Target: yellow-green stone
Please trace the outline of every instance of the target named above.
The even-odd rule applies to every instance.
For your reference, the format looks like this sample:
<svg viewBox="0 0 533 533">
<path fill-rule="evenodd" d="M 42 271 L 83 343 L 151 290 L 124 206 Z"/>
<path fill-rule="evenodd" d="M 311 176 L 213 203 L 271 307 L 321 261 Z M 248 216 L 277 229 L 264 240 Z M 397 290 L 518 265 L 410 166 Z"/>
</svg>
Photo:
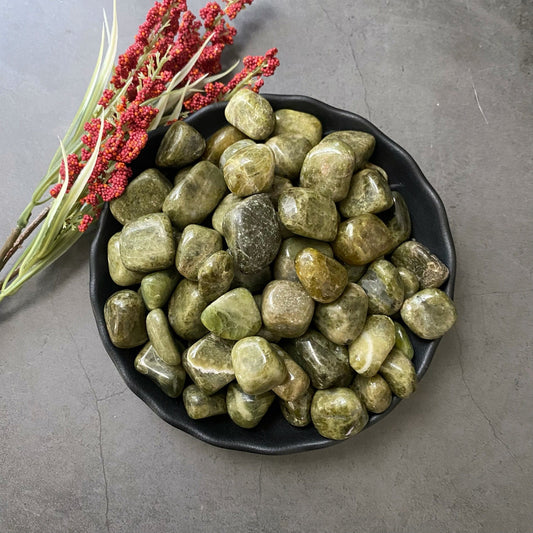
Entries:
<svg viewBox="0 0 533 533">
<path fill-rule="evenodd" d="M 397 348 L 394 348 L 384 361 L 379 371 L 388 384 L 393 393 L 400 398 L 405 399 L 415 392 L 417 384 L 417 378 L 415 369 L 411 361 Z"/>
<path fill-rule="evenodd" d="M 218 165 L 220 169 L 223 169 L 227 161 L 234 155 L 241 150 L 247 147 L 252 146 L 256 144 L 254 140 L 247 138 L 239 140 L 227 147 L 221 155 L 219 159 Z"/>
<path fill-rule="evenodd" d="M 271 137 L 265 144 L 269 147 L 273 154 L 275 162 L 275 174 L 294 180 L 298 178 L 306 155 L 311 150 L 312 146 L 310 142 L 304 135 L 293 133 L 287 133 Z"/>
<path fill-rule="evenodd" d="M 183 279 L 177 286 L 170 299 L 168 309 L 168 316 L 170 324 L 178 336 L 187 340 L 196 340 L 202 337 L 208 332 L 201 320 L 201 315 L 208 303 L 202 296 L 198 289 L 198 283 L 185 279 Z"/>
<path fill-rule="evenodd" d="M 124 287 L 140 283 L 144 275 L 143 273 L 133 271 L 126 268 L 123 263 L 120 254 L 120 231 L 112 236 L 108 242 L 107 254 L 109 273 L 111 278 L 115 284 Z"/>
<path fill-rule="evenodd" d="M 106 326 L 111 341 L 117 348 L 132 348 L 145 343 L 148 338 L 145 321 L 145 308 L 142 299 L 138 293 L 128 289 L 117 291 L 106 301 L 104 308 L 104 315 Z"/>
<path fill-rule="evenodd" d="M 275 125 L 274 134 L 275 136 L 288 133 L 304 135 L 308 139 L 312 147 L 319 143 L 322 137 L 322 125 L 318 118 L 308 113 L 290 109 L 280 109 L 275 112 Z"/>
<path fill-rule="evenodd" d="M 310 386 L 305 393 L 297 399 L 289 401 L 280 400 L 280 406 L 282 414 L 289 424 L 296 427 L 304 427 L 311 423 L 311 415 L 310 413 L 311 405 L 315 390 Z"/>
<path fill-rule="evenodd" d="M 211 135 L 207 141 L 205 150 L 203 154 L 203 158 L 217 165 L 219 164 L 220 157 L 227 148 L 236 142 L 245 138 L 245 135 L 235 127 L 230 125 L 226 125 L 221 128 Z"/>
<path fill-rule="evenodd" d="M 225 109 L 225 116 L 227 121 L 241 131 L 247 136 L 255 140 L 263 140 L 270 136 L 274 129 L 275 123 L 274 113 L 270 104 L 265 98 L 250 90 L 246 89 L 240 89 L 229 101 Z"/>
<path fill-rule="evenodd" d="M 216 299 L 229 290 L 234 277 L 234 266 L 232 257 L 226 250 L 221 250 L 209 256 L 201 265 L 198 271 L 198 288 L 201 295 L 210 302 Z"/>
<path fill-rule="evenodd" d="M 367 410 L 374 413 L 382 413 L 390 406 L 392 399 L 392 393 L 390 388 L 386 381 L 379 373 L 371 377 L 367 377 L 360 375 L 356 375 L 351 387 L 363 402 Z"/>
<path fill-rule="evenodd" d="M 406 203 L 402 195 L 397 191 L 392 191 L 393 207 L 393 212 L 391 217 L 387 220 L 386 224 L 392 236 L 392 243 L 389 250 L 390 252 L 409 238 L 412 229 L 410 214 Z"/>
<path fill-rule="evenodd" d="M 173 266 L 172 268 L 147 274 L 142 278 L 141 285 L 141 295 L 148 310 L 151 310 L 163 307 L 168 301 L 180 279 L 180 275 Z"/>
<path fill-rule="evenodd" d="M 185 122 L 178 121 L 170 126 L 163 139 L 156 155 L 156 165 L 159 167 L 182 167 L 194 161 L 200 157 L 205 149 L 206 143 L 202 135 L 194 128 Z"/>
<path fill-rule="evenodd" d="M 308 389 L 310 385 L 310 378 L 300 365 L 297 364 L 285 351 L 275 344 L 271 344 L 271 346 L 284 364 L 287 371 L 287 378 L 281 383 L 271 389 L 280 399 L 287 401 L 292 401 L 297 399 L 303 395 Z"/>
<path fill-rule="evenodd" d="M 237 383 L 232 383 L 228 386 L 226 400 L 228 414 L 234 423 L 239 426 L 248 429 L 257 426 L 276 397 L 271 391 L 269 391 L 256 395 L 246 394 Z"/>
<path fill-rule="evenodd" d="M 189 417 L 194 420 L 202 419 L 227 413 L 226 404 L 226 397 L 224 393 L 217 394 L 209 396 L 198 387 L 195 384 L 187 386 L 183 392 L 183 400 L 184 406 Z"/>
<path fill-rule="evenodd" d="M 356 170 L 362 168 L 366 161 L 372 156 L 375 146 L 375 138 L 370 134 L 365 132 L 354 130 L 338 130 L 324 137 L 324 141 L 332 139 L 340 140 L 347 144 L 352 150 L 354 154 L 356 163 Z"/>
<path fill-rule="evenodd" d="M 223 221 L 226 214 L 237 205 L 243 201 L 244 199 L 231 193 L 223 197 L 213 213 L 211 223 L 212 227 L 216 230 L 223 235 Z"/>
<path fill-rule="evenodd" d="M 164 362 L 170 365 L 177 365 L 181 363 L 181 357 L 179 348 L 173 337 L 167 316 L 162 309 L 154 309 L 147 314 L 146 321 L 146 325 L 148 336 L 158 355 Z"/>
<path fill-rule="evenodd" d="M 414 295 L 419 289 L 419 282 L 417 276 L 410 270 L 405 267 L 400 266 L 397 270 L 401 280 L 404 287 L 404 297 L 408 298 Z"/>
<path fill-rule="evenodd" d="M 394 321 L 395 331 L 395 347 L 401 351 L 408 359 L 412 360 L 414 355 L 414 349 L 410 339 L 407 332 L 403 326 L 399 322 Z"/>
</svg>

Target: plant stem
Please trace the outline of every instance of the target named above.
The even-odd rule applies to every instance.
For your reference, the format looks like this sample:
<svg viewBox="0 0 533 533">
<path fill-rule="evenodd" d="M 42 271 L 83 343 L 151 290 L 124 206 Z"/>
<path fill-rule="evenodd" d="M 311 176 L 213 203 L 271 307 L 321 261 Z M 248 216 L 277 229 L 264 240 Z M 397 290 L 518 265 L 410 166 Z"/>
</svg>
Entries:
<svg viewBox="0 0 533 533">
<path fill-rule="evenodd" d="M 14 245 L 22 230 L 23 226 L 17 225 L 12 231 L 8 238 L 3 246 L 0 251 L 0 270 L 2 266 L 3 267 L 6 261 L 5 258 Z"/>
</svg>

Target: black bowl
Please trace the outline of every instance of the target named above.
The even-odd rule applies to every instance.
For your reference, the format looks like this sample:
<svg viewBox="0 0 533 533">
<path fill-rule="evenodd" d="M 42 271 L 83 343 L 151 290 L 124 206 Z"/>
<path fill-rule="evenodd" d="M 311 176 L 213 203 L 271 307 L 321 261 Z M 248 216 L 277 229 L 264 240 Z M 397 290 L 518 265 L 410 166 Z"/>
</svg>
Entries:
<svg viewBox="0 0 533 533">
<path fill-rule="evenodd" d="M 92 245 L 90 261 L 90 297 L 100 336 L 110 357 L 129 388 L 166 422 L 204 441 L 220 447 L 264 454 L 286 454 L 330 446 L 338 442 L 323 438 L 311 425 L 305 428 L 295 428 L 286 422 L 277 406 L 273 405 L 259 425 L 251 430 L 238 427 L 225 415 L 202 420 L 192 420 L 187 416 L 181 399 L 170 399 L 150 379 L 134 370 L 133 360 L 139 349 L 118 349 L 110 341 L 104 321 L 103 308 L 108 297 L 121 288 L 114 284 L 109 275 L 107 261 L 107 241 L 121 227 L 106 207 L 101 217 L 97 234 Z M 265 95 L 274 109 L 289 108 L 313 114 L 322 122 L 324 133 L 347 129 L 367 131 L 376 137 L 376 147 L 371 161 L 387 170 L 392 188 L 401 192 L 409 207 L 413 226 L 412 237 L 424 244 L 449 267 L 450 277 L 442 288 L 451 298 L 453 294 L 455 273 L 455 251 L 445 209 L 441 200 L 410 155 L 367 120 L 355 114 L 335 108 L 306 96 Z M 186 121 L 207 137 L 225 124 L 224 111 L 225 103 L 219 103 L 200 110 Z M 425 341 L 409 333 L 415 350 L 413 361 L 419 380 L 425 374 L 440 340 Z M 155 154 L 166 129 L 162 127 L 152 132 L 146 146 L 133 165 L 134 175 L 145 169 L 155 165 Z M 367 427 L 375 424 L 391 412 L 401 400 L 394 396 L 391 406 L 383 413 L 371 416 Z"/>
</svg>

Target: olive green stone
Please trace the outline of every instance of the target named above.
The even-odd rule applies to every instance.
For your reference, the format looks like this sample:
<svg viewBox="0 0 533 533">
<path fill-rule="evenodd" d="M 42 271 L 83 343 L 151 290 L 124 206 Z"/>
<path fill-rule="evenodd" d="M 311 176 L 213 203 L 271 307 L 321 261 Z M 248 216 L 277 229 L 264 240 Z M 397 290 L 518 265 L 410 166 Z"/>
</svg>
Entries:
<svg viewBox="0 0 533 533">
<path fill-rule="evenodd" d="M 227 412 L 233 422 L 237 425 L 244 428 L 249 429 L 257 426 L 276 397 L 271 391 L 269 391 L 256 395 L 246 394 L 237 383 L 231 383 L 228 387 L 226 396 Z"/>
<path fill-rule="evenodd" d="M 292 338 L 298 337 L 306 331 L 312 319 L 314 311 L 314 302 L 299 282 L 295 282 L 284 280 L 275 280 L 267 284 L 263 292 L 262 305 L 261 313 L 263 322 L 266 328 L 281 337 Z"/>
<path fill-rule="evenodd" d="M 264 144 L 255 144 L 240 150 L 228 159 L 223 168 L 224 179 L 230 191 L 237 196 L 244 197 L 270 190 L 274 179 L 274 170 L 275 166 L 273 152 Z"/>
<path fill-rule="evenodd" d="M 379 172 L 369 169 L 364 169 L 355 174 L 352 179 L 346 197 L 339 203 L 339 209 L 342 215 L 347 218 L 356 216 L 365 213 L 378 213 L 384 211 L 393 205 L 393 197 L 388 182 Z"/>
<path fill-rule="evenodd" d="M 343 292 L 348 282 L 348 276 L 345 268 L 337 261 L 325 255 L 313 248 L 305 248 L 296 255 L 295 262 L 295 270 L 300 281 L 310 296 L 316 301 L 322 303 L 330 303 L 337 299 Z"/>
<path fill-rule="evenodd" d="M 353 265 L 343 264 L 347 271 L 348 275 L 348 281 L 351 283 L 357 283 L 366 271 L 368 265 Z"/>
<path fill-rule="evenodd" d="M 309 387 L 305 393 L 295 400 L 289 401 L 280 400 L 280 406 L 282 414 L 289 424 L 296 427 L 304 427 L 311 423 L 311 416 L 310 412 L 312 400 L 314 396 L 315 389 Z"/>
<path fill-rule="evenodd" d="M 226 404 L 226 395 L 222 393 L 209 396 L 198 387 L 195 384 L 187 386 L 183 392 L 183 402 L 187 413 L 190 418 L 196 420 L 210 417 L 227 413 Z"/>
<path fill-rule="evenodd" d="M 377 171 L 388 181 L 388 175 L 386 171 L 383 168 L 368 161 L 366 161 L 363 166 L 363 168 L 368 169 L 376 170 Z"/>
<path fill-rule="evenodd" d="M 352 176 L 355 166 L 355 158 L 352 149 L 341 140 L 330 139 L 322 141 L 308 152 L 303 163 L 300 176 L 300 186 L 313 189 L 323 194 L 336 202 L 343 200 L 348 193 Z"/>
<path fill-rule="evenodd" d="M 412 363 L 402 352 L 394 347 L 381 366 L 380 373 L 385 379 L 393 393 L 398 397 L 404 399 L 408 397 L 415 391 L 417 384 L 417 377 L 415 369 Z"/>
<path fill-rule="evenodd" d="M 360 398 L 368 411 L 375 413 L 381 413 L 387 410 L 391 403 L 392 399 L 392 393 L 390 387 L 381 375 L 377 374 L 371 377 L 367 377 L 360 375 L 356 375 L 351 387 Z"/>
<path fill-rule="evenodd" d="M 353 130 L 338 130 L 324 137 L 323 142 L 331 139 L 343 141 L 345 143 L 351 148 L 354 153 L 356 164 L 355 170 L 361 169 L 367 160 L 372 156 L 375 146 L 375 138 L 370 134 L 365 132 Z"/>
<path fill-rule="evenodd" d="M 393 212 L 391 218 L 386 223 L 392 237 L 392 243 L 388 252 L 393 250 L 403 242 L 408 239 L 411 233 L 411 220 L 408 207 L 402 195 L 396 191 L 392 191 L 393 205 Z"/>
<path fill-rule="evenodd" d="M 293 187 L 292 182 L 287 178 L 275 175 L 272 185 L 269 191 L 266 192 L 276 210 L 278 208 L 279 198 L 282 193 L 289 189 Z"/>
<path fill-rule="evenodd" d="M 293 133 L 287 133 L 272 137 L 265 143 L 271 150 L 274 156 L 275 164 L 275 174 L 294 180 L 298 178 L 306 155 L 311 150 L 312 146 L 309 140 L 304 135 Z"/>
<path fill-rule="evenodd" d="M 178 170 L 174 177 L 173 181 L 173 185 L 174 187 L 181 181 L 186 177 L 193 167 L 195 165 L 189 165 L 187 166 L 182 168 Z"/>
<path fill-rule="evenodd" d="M 223 152 L 230 146 L 240 140 L 245 138 L 244 134 L 232 125 L 226 125 L 221 128 L 211 135 L 207 141 L 205 150 L 203 154 L 203 158 L 217 165 Z"/>
<path fill-rule="evenodd" d="M 274 134 L 275 136 L 288 133 L 294 133 L 303 135 L 308 139 L 312 146 L 314 146 L 319 143 L 322 137 L 322 125 L 318 118 L 308 113 L 303 112 L 290 109 L 280 109 L 275 112 L 275 123 Z"/>
<path fill-rule="evenodd" d="M 223 220 L 226 214 L 238 204 L 243 201 L 243 198 L 230 193 L 223 198 L 218 205 L 213 213 L 212 217 L 211 224 L 213 228 L 223 235 Z"/>
<path fill-rule="evenodd" d="M 325 389 L 340 386 L 347 386 L 352 382 L 353 373 L 350 366 L 347 348 L 333 343 L 318 332 L 311 329 L 302 336 L 287 343 L 285 347 L 291 356 L 306 372 L 309 376 L 313 387 L 317 389 Z"/>
<path fill-rule="evenodd" d="M 397 267 L 402 266 L 412 271 L 418 277 L 420 288 L 438 288 L 445 282 L 449 275 L 449 271 L 445 264 L 435 255 L 431 253 L 429 249 L 422 244 L 414 240 L 410 240 L 403 243 L 392 253 L 391 260 Z"/>
<path fill-rule="evenodd" d="M 183 179 L 178 182 L 166 198 L 163 204 L 163 212 L 169 216 L 173 224 L 182 229 L 189 224 L 200 223 L 213 211 L 227 191 L 226 185 L 221 170 L 210 161 L 201 161 L 194 166 Z"/>
<path fill-rule="evenodd" d="M 194 281 L 198 279 L 198 272 L 205 260 L 215 253 L 222 249 L 222 237 L 217 231 L 200 225 L 191 224 L 184 228 L 177 250 L 176 257 L 176 267 L 180 274 L 186 278 Z"/>
<path fill-rule="evenodd" d="M 160 212 L 165 198 L 172 188 L 172 184 L 168 180 L 159 170 L 153 168 L 146 170 L 130 181 L 122 195 L 118 198 L 112 200 L 109 204 L 111 212 L 116 219 L 122 224 L 133 221 L 141 216 L 152 213 Z"/>
<path fill-rule="evenodd" d="M 235 288 L 242 287 L 248 289 L 251 293 L 261 291 L 272 278 L 271 270 L 269 266 L 267 266 L 258 272 L 246 274 L 242 273 L 239 269 L 235 269 L 233 281 L 230 288 Z"/>
<path fill-rule="evenodd" d="M 286 379 L 280 384 L 272 388 L 272 390 L 280 399 L 287 401 L 295 400 L 303 395 L 308 389 L 310 385 L 310 379 L 306 372 L 282 349 L 278 346 L 272 343 L 271 346 L 285 366 L 287 373 Z"/>
<path fill-rule="evenodd" d="M 281 337 L 271 331 L 263 325 L 256 335 L 264 338 L 268 341 L 272 343 L 276 343 L 280 341 Z M 262 308 L 262 294 L 257 294 L 253 296 L 256 304 L 260 312 Z"/>
<path fill-rule="evenodd" d="M 419 282 L 417 277 L 412 271 L 405 267 L 401 266 L 397 268 L 401 280 L 404 287 L 404 297 L 408 298 L 415 294 L 419 289 Z"/>
<path fill-rule="evenodd" d="M 183 354 L 183 366 L 193 381 L 205 394 L 210 395 L 215 393 L 232 381 L 235 377 L 235 373 L 233 369 L 231 357 L 231 351 L 234 343 L 216 336 L 215 334 L 209 333 L 189 347 Z"/>
<path fill-rule="evenodd" d="M 179 349 L 173 337 L 168 319 L 165 313 L 162 309 L 154 309 L 147 314 L 146 321 L 146 327 L 149 339 L 160 358 L 166 363 L 170 365 L 177 365 L 181 363 L 181 357 Z"/>
<path fill-rule="evenodd" d="M 287 229 L 298 235 L 322 241 L 333 241 L 337 235 L 338 215 L 334 201 L 330 198 L 313 189 L 298 187 L 294 187 L 281 194 L 278 205 L 278 211 L 281 222 Z"/>
<path fill-rule="evenodd" d="M 344 345 L 349 344 L 358 337 L 362 330 L 366 321 L 368 302 L 368 298 L 365 292 L 360 286 L 353 283 L 348 283 L 342 295 L 336 300 L 330 303 L 316 305 L 314 320 L 316 328 L 330 341 L 340 345 Z"/>
<path fill-rule="evenodd" d="M 344 221 L 340 224 L 337 236 L 333 243 L 333 249 L 336 256 L 343 261 L 349 264 L 356 265 L 363 265 L 371 262 L 384 254 L 386 250 L 390 247 L 391 239 L 390 232 L 383 222 L 375 215 L 367 213 L 349 219 Z"/>
<path fill-rule="evenodd" d="M 201 315 L 208 303 L 202 296 L 198 289 L 198 283 L 185 279 L 183 279 L 177 286 L 170 299 L 168 309 L 168 314 L 169 322 L 173 329 L 179 337 L 188 340 L 196 340 L 202 337 L 208 332 L 202 323 L 201 319 Z"/>
<path fill-rule="evenodd" d="M 381 259 L 370 264 L 366 272 L 359 281 L 359 284 L 367 294 L 368 298 L 368 310 L 370 314 L 392 315 L 399 311 L 404 299 L 404 287 L 398 271 L 394 265 L 388 261 Z"/>
<path fill-rule="evenodd" d="M 166 304 L 179 281 L 180 275 L 173 266 L 172 268 L 148 274 L 143 277 L 141 283 L 141 295 L 148 310 L 151 310 L 163 307 Z"/>
<path fill-rule="evenodd" d="M 206 143 L 202 135 L 194 128 L 185 122 L 181 121 L 177 121 L 170 126 L 163 139 L 156 155 L 156 165 L 159 167 L 182 167 L 194 161 L 200 157 L 205 149 Z"/>
<path fill-rule="evenodd" d="M 327 390 L 319 390 L 315 392 L 311 407 L 311 416 L 314 426 L 321 435 L 326 438 L 336 440 L 343 440 L 358 433 L 367 425 L 369 417 L 367 410 L 359 398 L 354 391 L 346 387 L 338 387 Z"/>
<path fill-rule="evenodd" d="M 275 123 L 275 119 L 273 110 L 268 100 L 256 93 L 247 89 L 240 89 L 229 101 L 225 109 L 225 116 L 227 121 L 253 140 L 263 140 L 270 136 L 274 129 Z"/>
<path fill-rule="evenodd" d="M 349 347 L 350 365 L 357 373 L 367 377 L 371 377 L 377 373 L 381 365 L 395 344 L 395 329 L 393 321 L 387 316 L 383 315 L 370 315 L 367 319 L 364 327 L 361 333 Z"/>
<path fill-rule="evenodd" d="M 137 292 L 127 289 L 116 292 L 111 296 L 107 300 L 104 307 L 104 315 L 106 326 L 111 341 L 117 348 L 132 348 L 145 343 L 148 338 L 146 329 L 145 318 L 145 308 L 142 299 Z"/>
<path fill-rule="evenodd" d="M 186 374 L 181 365 L 170 365 L 160 358 L 153 345 L 149 342 L 143 348 L 134 360 L 134 367 L 140 373 L 146 375 L 159 386 L 166 395 L 172 398 L 178 397 L 181 393 L 185 384 Z"/>
<path fill-rule="evenodd" d="M 409 329 L 418 336 L 427 340 L 431 340 L 439 338 L 445 334 L 454 324 L 457 318 L 457 312 L 454 304 L 445 292 L 438 289 L 429 288 L 421 290 L 411 297 L 406 299 L 401 309 L 401 315 L 403 320 Z"/>
<path fill-rule="evenodd" d="M 256 334 L 261 327 L 261 316 L 251 293 L 246 288 L 236 288 L 224 294 L 207 306 L 201 315 L 201 320 L 203 324 L 208 330 L 225 339 L 238 340 Z"/>
<path fill-rule="evenodd" d="M 254 146 L 256 143 L 252 139 L 244 138 L 234 143 L 227 147 L 221 155 L 218 164 L 219 168 L 223 169 L 227 161 L 234 155 L 241 150 L 250 146 Z"/>
<path fill-rule="evenodd" d="M 198 288 L 201 295 L 207 300 L 211 302 L 229 290 L 234 277 L 234 268 L 232 256 L 226 251 L 220 250 L 207 258 L 201 265 L 198 271 Z"/>
<path fill-rule="evenodd" d="M 120 236 L 120 256 L 124 266 L 130 270 L 141 272 L 151 272 L 166 269 L 173 266 L 176 249 L 171 223 L 168 217 L 162 213 L 153 213 L 141 217 L 125 225 Z"/>
<path fill-rule="evenodd" d="M 127 286 L 136 284 L 141 282 L 144 274 L 127 269 L 123 263 L 120 254 L 120 231 L 112 236 L 108 242 L 107 252 L 108 266 L 110 276 L 114 283 L 120 286 Z"/>
<path fill-rule="evenodd" d="M 394 321 L 395 331 L 395 347 L 399 350 L 410 360 L 412 360 L 414 355 L 414 349 L 410 339 L 407 332 L 403 326 L 399 322 Z"/>
</svg>

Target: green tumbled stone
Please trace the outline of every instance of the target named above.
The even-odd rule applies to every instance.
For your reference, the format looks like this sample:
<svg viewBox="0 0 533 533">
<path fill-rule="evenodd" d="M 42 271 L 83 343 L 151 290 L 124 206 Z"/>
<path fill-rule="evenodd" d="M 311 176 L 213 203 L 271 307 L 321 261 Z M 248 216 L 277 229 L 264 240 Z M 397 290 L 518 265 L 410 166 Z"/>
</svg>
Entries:
<svg viewBox="0 0 533 533">
<path fill-rule="evenodd" d="M 239 141 L 245 138 L 244 134 L 232 125 L 226 125 L 221 128 L 211 135 L 207 141 L 205 150 L 203 154 L 203 158 L 217 165 L 223 152 L 230 146 Z"/>
<path fill-rule="evenodd" d="M 253 140 L 248 138 L 244 138 L 234 143 L 227 147 L 221 155 L 219 159 L 218 165 L 220 169 L 223 169 L 227 161 L 234 155 L 241 150 L 247 147 L 252 146 L 256 144 Z"/>
<path fill-rule="evenodd" d="M 394 347 L 381 366 L 380 373 L 385 379 L 393 393 L 400 398 L 404 399 L 410 396 L 416 390 L 417 382 L 417 377 L 415 369 L 412 363 L 402 352 Z"/>
<path fill-rule="evenodd" d="M 270 136 L 274 129 L 275 123 L 274 113 L 270 104 L 265 98 L 250 90 L 246 89 L 241 89 L 230 99 L 224 111 L 225 115 L 227 121 L 253 140 L 263 140 Z"/>
<path fill-rule="evenodd" d="M 268 341 L 272 343 L 276 343 L 280 341 L 281 337 L 271 331 L 263 324 L 261 328 L 256 335 L 264 338 Z M 262 308 L 262 294 L 256 294 L 253 296 L 256 304 L 260 312 Z"/>
<path fill-rule="evenodd" d="M 200 157 L 205 149 L 206 143 L 202 135 L 194 128 L 185 122 L 181 121 L 177 121 L 170 126 L 163 139 L 156 155 L 156 165 L 159 167 L 182 167 L 194 161 Z"/>
<path fill-rule="evenodd" d="M 186 278 L 194 281 L 198 280 L 198 275 L 200 268 L 206 259 L 222 249 L 222 237 L 217 231 L 200 225 L 191 224 L 184 228 L 177 250 L 176 257 L 176 267 L 180 274 Z"/>
<path fill-rule="evenodd" d="M 366 161 L 363 165 L 364 170 L 365 169 L 370 169 L 375 170 L 378 172 L 388 181 L 388 175 L 386 171 L 383 168 L 368 161 Z"/>
<path fill-rule="evenodd" d="M 391 251 L 409 238 L 412 228 L 410 214 L 406 203 L 402 195 L 396 191 L 392 192 L 393 203 L 392 216 L 387 220 L 386 224 L 392 236 L 392 243 L 388 251 Z"/>
<path fill-rule="evenodd" d="M 282 349 L 278 346 L 274 344 L 270 344 L 280 359 L 284 363 L 287 373 L 287 378 L 281 383 L 271 389 L 280 399 L 287 401 L 292 401 L 302 396 L 308 389 L 310 385 L 310 379 L 306 372 Z"/>
<path fill-rule="evenodd" d="M 198 288 L 201 295 L 207 300 L 211 302 L 229 290 L 234 277 L 234 266 L 232 256 L 226 251 L 220 250 L 207 258 L 201 265 L 198 271 Z"/>
<path fill-rule="evenodd" d="M 367 320 L 361 333 L 349 347 L 350 365 L 357 373 L 367 377 L 371 377 L 377 373 L 381 365 L 395 344 L 395 329 L 393 321 L 387 316 L 383 315 L 370 315 Z"/>
<path fill-rule="evenodd" d="M 365 132 L 354 130 L 338 130 L 324 137 L 323 141 L 329 140 L 331 139 L 340 140 L 347 144 L 352 150 L 354 154 L 356 163 L 355 169 L 357 170 L 363 167 L 365 163 L 372 156 L 375 146 L 375 139 L 373 135 Z"/>
<path fill-rule="evenodd" d="M 162 309 L 154 309 L 147 314 L 146 321 L 146 325 L 148 336 L 158 355 L 164 362 L 170 365 L 177 365 L 181 363 L 181 357 L 179 348 L 173 337 L 168 319 L 165 313 Z"/>
<path fill-rule="evenodd" d="M 295 400 L 289 401 L 280 400 L 280 406 L 282 414 L 289 424 L 296 427 L 304 427 L 311 423 L 311 416 L 310 412 L 312 400 L 314 396 L 315 390 L 310 386 L 305 393 Z"/>
<path fill-rule="evenodd" d="M 311 407 L 311 416 L 314 426 L 321 435 L 326 438 L 336 440 L 343 440 L 358 433 L 367 425 L 369 417 L 367 410 L 354 391 L 346 387 L 340 387 L 327 390 L 319 390 L 315 392 Z"/>
<path fill-rule="evenodd" d="M 278 211 L 281 222 L 288 230 L 298 235 L 322 241 L 333 241 L 337 233 L 338 221 L 338 215 L 335 204 L 332 199 L 313 189 L 294 187 L 286 191 L 279 196 Z"/>
<path fill-rule="evenodd" d="M 226 185 L 221 170 L 210 161 L 201 161 L 194 166 L 183 179 L 178 182 L 166 198 L 163 204 L 163 212 L 167 214 L 175 225 L 180 229 L 190 224 L 200 224 L 215 208 L 227 191 Z"/>
<path fill-rule="evenodd" d="M 151 272 L 166 269 L 173 266 L 176 249 L 171 223 L 168 217 L 162 213 L 156 213 L 143 216 L 125 225 L 120 236 L 120 256 L 124 266 L 130 270 L 141 272 Z"/>
<path fill-rule="evenodd" d="M 110 276 L 114 283 L 124 287 L 140 283 L 144 275 L 145 274 L 133 271 L 126 268 L 123 263 L 120 254 L 120 231 L 112 236 L 108 242 L 107 251 L 108 267 Z"/>
<path fill-rule="evenodd" d="M 266 193 L 270 199 L 275 209 L 278 209 L 279 198 L 283 192 L 293 187 L 292 182 L 287 178 L 275 175 L 271 188 Z"/>
<path fill-rule="evenodd" d="M 401 280 L 404 287 L 404 297 L 408 298 L 415 294 L 419 289 L 419 282 L 417 276 L 410 270 L 401 266 L 397 268 Z"/>
<path fill-rule="evenodd" d="M 246 394 L 237 383 L 231 383 L 228 387 L 226 396 L 227 412 L 233 422 L 237 425 L 244 428 L 249 429 L 257 426 L 270 407 L 276 396 L 270 391 L 256 395 Z"/>
<path fill-rule="evenodd" d="M 127 289 L 116 292 L 111 296 L 107 300 L 104 307 L 104 315 L 106 326 L 111 341 L 117 348 L 132 348 L 145 343 L 148 338 L 146 329 L 145 318 L 145 308 L 142 299 L 137 292 Z"/>
<path fill-rule="evenodd" d="M 356 376 L 351 386 L 352 390 L 359 396 L 368 411 L 375 413 L 381 413 L 387 410 L 391 403 L 392 399 L 392 393 L 390 387 L 381 375 L 377 374 L 371 377 L 365 377 L 361 375 Z"/>
<path fill-rule="evenodd" d="M 311 150 L 312 146 L 310 142 L 304 135 L 293 133 L 287 133 L 272 137 L 265 143 L 271 150 L 274 156 L 275 164 L 275 174 L 294 180 L 298 178 L 306 155 Z"/>
<path fill-rule="evenodd" d="M 357 283 L 366 271 L 368 265 L 353 265 L 343 264 L 347 271 L 348 275 L 348 281 L 351 283 Z"/>
<path fill-rule="evenodd" d="M 222 393 L 209 396 L 198 387 L 195 384 L 187 386 L 183 392 L 183 402 L 187 413 L 190 418 L 196 420 L 210 417 L 227 413 L 226 402 L 226 395 Z"/>
<path fill-rule="evenodd" d="M 202 337 L 208 332 L 201 320 L 201 315 L 208 303 L 199 292 L 197 283 L 184 278 L 177 286 L 170 299 L 168 309 L 168 316 L 170 324 L 178 336 L 187 340 L 196 340 Z"/>
<path fill-rule="evenodd" d="M 254 335 L 258 332 L 261 327 L 261 316 L 252 295 L 247 289 L 241 288 L 236 288 L 224 294 L 207 306 L 201 315 L 201 321 L 206 328 L 221 338 L 233 340 L 237 340 Z"/>
<path fill-rule="evenodd" d="M 414 355 L 414 349 L 410 339 L 407 332 L 403 326 L 399 322 L 394 321 L 395 331 L 395 347 L 401 351 L 409 360 L 412 360 Z"/>
<path fill-rule="evenodd" d="M 364 291 L 360 286 L 349 282 L 342 295 L 336 300 L 330 303 L 316 305 L 314 320 L 316 328 L 330 341 L 340 345 L 345 345 L 349 344 L 358 337 L 362 330 L 366 321 L 368 305 L 368 297 Z"/>
<path fill-rule="evenodd" d="M 454 304 L 445 292 L 438 289 L 423 289 L 411 297 L 406 299 L 401 309 L 401 315 L 403 320 L 409 329 L 418 336 L 427 340 L 431 340 L 439 338 L 445 334 L 454 324 L 457 318 L 457 312 Z"/>
<path fill-rule="evenodd" d="M 118 198 L 112 200 L 109 204 L 111 212 L 116 219 L 122 224 L 133 221 L 141 216 L 152 213 L 160 212 L 165 198 L 172 188 L 172 184 L 168 180 L 161 172 L 153 168 L 144 171 L 132 180 L 127 186 L 123 194 Z"/>
<path fill-rule="evenodd" d="M 280 109 L 275 112 L 275 123 L 274 134 L 275 136 L 288 133 L 294 133 L 303 135 L 308 139 L 312 147 L 319 143 L 322 137 L 322 125 L 318 118 L 308 113 L 303 112 L 290 109 Z"/>
<path fill-rule="evenodd" d="M 193 167 L 193 165 L 189 165 L 187 166 L 182 168 L 178 170 L 174 177 L 173 181 L 173 185 L 174 187 L 181 181 L 186 177 Z"/>
<path fill-rule="evenodd" d="M 234 276 L 231 286 L 231 288 L 235 288 L 242 287 L 247 289 L 253 293 L 262 290 L 263 288 L 272 278 L 271 270 L 269 266 L 267 266 L 258 272 L 247 274 L 242 273 L 239 269 L 235 269 Z"/>
<path fill-rule="evenodd" d="M 163 307 L 168 301 L 180 279 L 180 275 L 173 266 L 172 268 L 148 274 L 143 277 L 141 283 L 141 295 L 148 310 L 151 310 Z"/>
<path fill-rule="evenodd" d="M 213 228 L 223 235 L 223 220 L 226 214 L 237 205 L 245 199 L 230 193 L 223 198 L 218 205 L 213 213 L 212 217 L 211 224 Z"/>
</svg>

